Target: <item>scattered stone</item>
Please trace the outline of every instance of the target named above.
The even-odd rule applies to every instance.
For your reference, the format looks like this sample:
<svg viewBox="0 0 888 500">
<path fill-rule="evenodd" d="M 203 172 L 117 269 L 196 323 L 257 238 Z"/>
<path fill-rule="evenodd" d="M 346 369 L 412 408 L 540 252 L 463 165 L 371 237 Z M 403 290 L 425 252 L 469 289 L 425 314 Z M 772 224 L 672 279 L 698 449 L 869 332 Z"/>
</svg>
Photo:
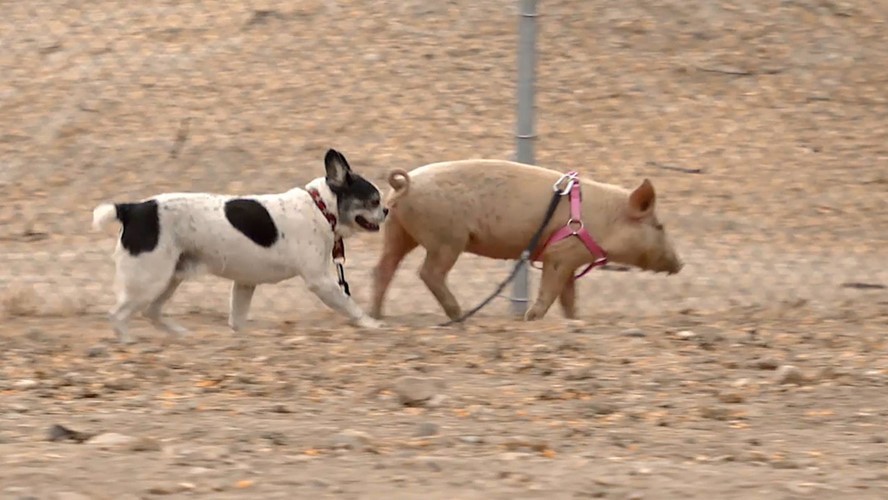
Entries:
<svg viewBox="0 0 888 500">
<path fill-rule="evenodd" d="M 404 376 L 397 379 L 393 385 L 393 391 L 397 394 L 399 402 L 403 405 L 408 406 L 423 406 L 444 390 L 446 386 L 443 380 L 438 378 L 427 378 L 412 376 Z"/>
<path fill-rule="evenodd" d="M 498 459 L 505 461 L 513 461 L 533 456 L 531 453 L 519 452 L 506 452 L 498 455 Z"/>
<path fill-rule="evenodd" d="M 704 418 L 721 421 L 729 420 L 731 415 L 731 411 L 727 407 L 719 406 L 705 406 L 700 408 L 700 415 Z"/>
<path fill-rule="evenodd" d="M 633 338 L 643 338 L 647 335 L 641 330 L 637 328 L 628 328 L 630 329 L 623 330 L 620 335 Z"/>
<path fill-rule="evenodd" d="M 99 434 L 88 440 L 88 443 L 98 447 L 101 449 L 117 449 L 129 447 L 136 442 L 137 438 L 130 436 L 112 432 Z"/>
<path fill-rule="evenodd" d="M 8 411 L 16 413 L 27 413 L 31 410 L 27 405 L 20 403 L 10 403 L 7 407 Z"/>
<path fill-rule="evenodd" d="M 595 378 L 595 374 L 592 367 L 587 366 L 585 367 L 581 367 L 570 370 L 565 376 L 564 379 L 568 381 L 573 381 L 586 380 Z"/>
<path fill-rule="evenodd" d="M 86 495 L 74 492 L 59 492 L 54 495 L 54 500 L 89 500 L 92 498 Z"/>
<path fill-rule="evenodd" d="M 372 444 L 372 436 L 366 432 L 350 429 L 346 429 L 333 436 L 330 441 L 330 448 L 337 449 L 344 449 L 368 451 L 373 449 Z"/>
<path fill-rule="evenodd" d="M 468 444 L 480 444 L 484 442 L 484 439 L 478 436 L 462 436 L 458 439 L 462 442 Z"/>
<path fill-rule="evenodd" d="M 783 365 L 778 368 L 775 374 L 775 379 L 778 384 L 792 384 L 801 385 L 807 381 L 806 378 L 799 368 L 792 365 Z"/>
<path fill-rule="evenodd" d="M 429 422 L 425 422 L 418 425 L 414 434 L 415 437 L 425 437 L 437 435 L 439 432 L 439 427 L 437 424 Z"/>
<path fill-rule="evenodd" d="M 609 415 L 614 413 L 618 410 L 614 404 L 606 402 L 591 402 L 586 408 L 586 415 L 594 416 Z"/>
<path fill-rule="evenodd" d="M 184 492 L 190 489 L 186 486 L 190 483 L 181 483 L 179 484 L 163 485 L 159 485 L 148 488 L 146 492 L 151 495 L 172 495 Z"/>
<path fill-rule="evenodd" d="M 110 380 L 103 383 L 103 387 L 111 391 L 126 391 L 135 389 L 137 386 L 137 381 L 133 378 L 119 378 L 121 379 Z"/>
<path fill-rule="evenodd" d="M 534 439 L 524 436 L 513 436 L 504 439 L 501 443 L 503 447 L 510 451 L 523 451 L 527 450 L 537 452 L 542 452 L 550 448 L 544 440 Z"/>
<path fill-rule="evenodd" d="M 745 398 L 740 392 L 732 391 L 722 391 L 718 396 L 718 400 L 723 403 L 730 404 L 738 404 L 744 402 Z"/>
<path fill-rule="evenodd" d="M 14 387 L 15 389 L 24 390 L 29 390 L 35 388 L 39 386 L 38 382 L 32 379 L 22 379 L 15 382 Z"/>
<path fill-rule="evenodd" d="M 55 425 L 51 426 L 49 430 L 47 440 L 53 442 L 72 441 L 70 442 L 82 443 L 90 439 L 94 434 L 85 433 L 67 428 L 56 423 Z"/>
<path fill-rule="evenodd" d="M 138 452 L 161 451 L 161 444 L 155 439 L 144 437 L 137 438 L 128 444 L 125 449 L 129 451 Z"/>
<path fill-rule="evenodd" d="M 676 337 L 683 340 L 688 340 L 693 338 L 697 336 L 698 335 L 694 332 L 689 330 L 684 330 L 676 333 Z"/>
<path fill-rule="evenodd" d="M 96 345 L 91 347 L 87 349 L 86 354 L 87 358 L 95 358 L 104 357 L 108 355 L 108 350 L 106 346 L 99 344 L 101 345 Z"/>
<path fill-rule="evenodd" d="M 558 400 L 563 398 L 558 391 L 551 389 L 546 389 L 536 397 L 541 400 Z"/>
<path fill-rule="evenodd" d="M 780 366 L 780 362 L 776 359 L 771 357 L 764 357 L 756 360 L 752 362 L 753 367 L 758 369 L 765 370 L 776 370 Z"/>
<path fill-rule="evenodd" d="M 277 403 L 270 409 L 274 413 L 285 414 L 289 414 L 294 413 L 292 408 L 287 405 L 283 403 Z"/>
<path fill-rule="evenodd" d="M 587 329 L 587 323 L 582 320 L 573 319 L 566 321 L 567 331 L 573 333 L 585 333 Z"/>
<path fill-rule="evenodd" d="M 193 448 L 185 447 L 168 447 L 164 449 L 164 453 L 174 457 L 174 463 L 178 465 L 185 465 L 194 466 L 201 462 L 217 462 L 228 456 L 230 451 L 228 447 L 220 445 L 207 445 Z"/>
</svg>

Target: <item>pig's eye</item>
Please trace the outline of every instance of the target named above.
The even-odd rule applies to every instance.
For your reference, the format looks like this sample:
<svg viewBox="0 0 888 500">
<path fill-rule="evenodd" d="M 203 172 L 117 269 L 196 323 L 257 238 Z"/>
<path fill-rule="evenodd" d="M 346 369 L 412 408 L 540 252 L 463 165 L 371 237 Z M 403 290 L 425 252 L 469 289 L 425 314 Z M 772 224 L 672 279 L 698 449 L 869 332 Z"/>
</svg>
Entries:
<svg viewBox="0 0 888 500">
<path fill-rule="evenodd" d="M 659 223 L 657 223 L 653 226 L 659 231 L 663 231 L 664 229 L 664 228 L 663 224 Z"/>
</svg>

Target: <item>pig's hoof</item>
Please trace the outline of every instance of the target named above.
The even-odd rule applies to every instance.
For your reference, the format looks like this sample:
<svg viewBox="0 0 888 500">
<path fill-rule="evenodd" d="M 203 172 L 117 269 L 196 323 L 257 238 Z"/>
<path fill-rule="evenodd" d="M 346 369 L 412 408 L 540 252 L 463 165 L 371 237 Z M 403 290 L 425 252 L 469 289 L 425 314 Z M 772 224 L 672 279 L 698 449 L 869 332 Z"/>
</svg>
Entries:
<svg viewBox="0 0 888 500">
<path fill-rule="evenodd" d="M 539 319 L 543 316 L 532 308 L 525 313 L 524 320 L 527 321 L 534 321 Z"/>
</svg>

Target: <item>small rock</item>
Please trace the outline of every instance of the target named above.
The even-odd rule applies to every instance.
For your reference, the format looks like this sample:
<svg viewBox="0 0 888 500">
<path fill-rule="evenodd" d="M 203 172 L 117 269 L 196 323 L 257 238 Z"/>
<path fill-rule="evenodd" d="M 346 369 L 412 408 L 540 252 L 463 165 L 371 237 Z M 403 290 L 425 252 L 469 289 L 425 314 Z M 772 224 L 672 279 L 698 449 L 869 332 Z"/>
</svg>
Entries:
<svg viewBox="0 0 888 500">
<path fill-rule="evenodd" d="M 113 391 L 126 391 L 135 389 L 137 387 L 137 383 L 134 378 L 122 378 L 120 379 L 110 380 L 103 383 L 103 388 Z"/>
<path fill-rule="evenodd" d="M 16 413 L 27 413 L 31 410 L 28 406 L 20 403 L 10 403 L 7 407 L 8 411 Z"/>
<path fill-rule="evenodd" d="M 764 357 L 756 360 L 752 363 L 753 367 L 763 370 L 775 370 L 780 366 L 780 362 L 776 359 L 771 357 Z"/>
<path fill-rule="evenodd" d="M 148 488 L 146 492 L 151 495 L 171 495 L 184 492 L 189 489 L 181 484 L 172 484 L 170 485 L 159 485 Z"/>
<path fill-rule="evenodd" d="M 521 459 L 526 458 L 532 456 L 532 453 L 516 452 L 506 452 L 498 455 L 498 459 L 505 461 L 512 461 Z"/>
<path fill-rule="evenodd" d="M 570 370 L 563 378 L 568 381 L 573 381 L 586 380 L 595 378 L 595 373 L 591 367 L 587 366 L 585 367 L 581 367 Z"/>
<path fill-rule="evenodd" d="M 528 450 L 536 452 L 542 452 L 550 448 L 544 440 L 534 439 L 524 436 L 511 436 L 501 441 L 502 446 L 511 451 L 524 450 Z"/>
<path fill-rule="evenodd" d="M 799 368 L 792 365 L 783 365 L 778 368 L 774 377 L 778 384 L 793 384 L 800 385 L 806 382 L 806 378 Z"/>
<path fill-rule="evenodd" d="M 631 493 L 626 496 L 626 500 L 642 500 L 644 499 L 644 495 L 640 492 L 635 492 Z"/>
<path fill-rule="evenodd" d="M 92 498 L 86 495 L 74 492 L 59 492 L 54 495 L 54 500 L 89 500 Z"/>
<path fill-rule="evenodd" d="M 49 430 L 47 440 L 53 442 L 70 441 L 78 443 L 84 442 L 91 438 L 92 434 L 85 433 L 67 428 L 61 425 L 55 424 Z"/>
<path fill-rule="evenodd" d="M 134 440 L 124 447 L 129 451 L 138 452 L 161 451 L 161 444 L 155 439 L 145 437 L 141 437 Z"/>
<path fill-rule="evenodd" d="M 399 402 L 406 406 L 422 406 L 445 389 L 445 384 L 442 379 L 434 378 L 427 378 L 412 376 L 404 376 L 397 379 L 393 385 L 393 391 L 397 394 Z"/>
<path fill-rule="evenodd" d="M 697 336 L 698 335 L 694 332 L 689 330 L 684 330 L 676 333 L 676 337 L 680 339 L 687 340 L 688 340 Z"/>
<path fill-rule="evenodd" d="M 621 332 L 622 337 L 623 336 L 635 338 L 643 338 L 647 335 L 641 330 L 637 328 L 630 328 L 625 330 Z"/>
<path fill-rule="evenodd" d="M 108 350 L 106 346 L 102 345 L 96 345 L 87 349 L 86 354 L 87 358 L 95 358 L 104 357 L 108 355 Z"/>
<path fill-rule="evenodd" d="M 584 320 L 572 319 L 566 321 L 567 330 L 571 333 L 585 333 L 587 329 L 587 324 Z"/>
<path fill-rule="evenodd" d="M 288 414 L 293 413 L 293 409 L 287 405 L 283 403 L 276 403 L 271 409 L 272 412 L 282 414 Z"/>
<path fill-rule="evenodd" d="M 14 387 L 20 390 L 27 390 L 35 388 L 39 386 L 38 382 L 32 379 L 22 379 L 15 382 Z"/>
<path fill-rule="evenodd" d="M 418 425 L 414 434 L 415 437 L 425 437 L 437 435 L 439 432 L 439 427 L 437 424 L 429 422 L 425 422 Z"/>
<path fill-rule="evenodd" d="M 368 450 L 372 448 L 372 436 L 366 432 L 350 429 L 345 429 L 331 438 L 330 443 L 330 447 L 334 449 Z"/>
<path fill-rule="evenodd" d="M 729 420 L 730 418 L 731 412 L 728 408 L 720 406 L 706 406 L 700 408 L 700 413 L 703 418 L 722 421 Z"/>
<path fill-rule="evenodd" d="M 469 444 L 479 444 L 484 442 L 483 438 L 482 438 L 478 436 L 461 436 L 459 439 L 461 442 Z"/>
<path fill-rule="evenodd" d="M 718 396 L 718 400 L 723 403 L 732 404 L 738 404 L 744 402 L 745 398 L 741 393 L 734 391 L 723 391 Z"/>
<path fill-rule="evenodd" d="M 88 440 L 88 444 L 92 444 L 102 449 L 116 449 L 128 447 L 136 442 L 137 438 L 130 436 L 112 432 L 97 435 Z"/>
<path fill-rule="evenodd" d="M 614 414 L 617 410 L 616 406 L 610 403 L 606 402 L 591 402 L 586 408 L 586 414 L 591 416 L 604 415 Z"/>
</svg>

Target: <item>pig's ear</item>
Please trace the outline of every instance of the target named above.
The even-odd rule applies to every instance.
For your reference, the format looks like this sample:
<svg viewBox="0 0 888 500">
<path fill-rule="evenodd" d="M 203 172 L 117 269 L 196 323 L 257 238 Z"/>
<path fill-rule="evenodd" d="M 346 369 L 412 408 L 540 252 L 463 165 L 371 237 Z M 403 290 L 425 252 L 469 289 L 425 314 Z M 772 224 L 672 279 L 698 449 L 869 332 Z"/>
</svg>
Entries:
<svg viewBox="0 0 888 500">
<path fill-rule="evenodd" d="M 636 217 L 643 217 L 648 215 L 653 212 L 656 199 L 654 188 L 651 182 L 646 177 L 640 186 L 635 189 L 629 196 L 629 208 L 632 215 Z"/>
</svg>

